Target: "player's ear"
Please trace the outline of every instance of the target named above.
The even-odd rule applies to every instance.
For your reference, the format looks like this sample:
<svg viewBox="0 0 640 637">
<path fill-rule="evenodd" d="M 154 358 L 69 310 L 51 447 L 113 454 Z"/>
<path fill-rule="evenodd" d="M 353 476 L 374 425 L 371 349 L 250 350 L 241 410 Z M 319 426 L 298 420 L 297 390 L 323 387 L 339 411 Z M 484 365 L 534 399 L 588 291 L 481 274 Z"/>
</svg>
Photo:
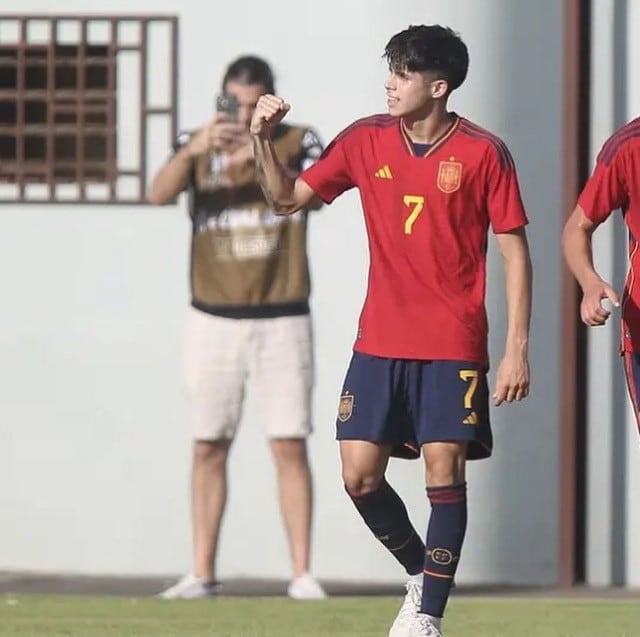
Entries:
<svg viewBox="0 0 640 637">
<path fill-rule="evenodd" d="M 432 98 L 437 99 L 442 98 L 446 96 L 448 91 L 448 82 L 443 79 L 439 79 L 432 81 L 431 86 Z"/>
</svg>

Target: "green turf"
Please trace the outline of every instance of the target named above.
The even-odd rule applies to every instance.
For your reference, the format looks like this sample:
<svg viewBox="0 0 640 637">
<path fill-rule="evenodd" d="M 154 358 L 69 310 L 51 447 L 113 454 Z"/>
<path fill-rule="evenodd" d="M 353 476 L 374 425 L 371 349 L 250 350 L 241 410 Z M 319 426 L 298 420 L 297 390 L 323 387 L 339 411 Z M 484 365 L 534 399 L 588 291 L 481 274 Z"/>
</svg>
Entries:
<svg viewBox="0 0 640 637">
<path fill-rule="evenodd" d="M 399 600 L 386 598 L 347 598 L 305 603 L 278 598 L 246 599 L 225 598 L 191 602 L 168 602 L 144 599 L 19 596 L 0 597 L 0 637 L 255 637 L 386 637 L 389 625 L 398 609 Z M 640 604 L 633 602 L 482 600 L 465 598 L 451 601 L 446 624 L 446 637 L 640 637 Z"/>
</svg>

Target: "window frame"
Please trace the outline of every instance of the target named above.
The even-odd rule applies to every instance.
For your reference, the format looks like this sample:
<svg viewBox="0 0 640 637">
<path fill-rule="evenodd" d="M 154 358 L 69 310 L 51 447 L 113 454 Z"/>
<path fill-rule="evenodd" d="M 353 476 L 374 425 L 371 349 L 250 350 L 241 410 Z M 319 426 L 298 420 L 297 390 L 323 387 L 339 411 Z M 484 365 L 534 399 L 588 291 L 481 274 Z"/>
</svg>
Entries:
<svg viewBox="0 0 640 637">
<path fill-rule="evenodd" d="M 89 204 L 132 205 L 147 204 L 146 195 L 148 176 L 147 156 L 149 139 L 147 131 L 149 119 L 155 116 L 168 117 L 170 138 L 175 138 L 177 127 L 178 16 L 164 15 L 122 15 L 8 14 L 0 13 L 0 26 L 5 22 L 17 23 L 19 32 L 18 41 L 4 42 L 0 39 L 0 51 L 13 48 L 17 51 L 15 88 L 0 88 L 0 101 L 9 102 L 15 99 L 16 113 L 14 128 L 15 151 L 14 170 L 8 175 L 0 169 L 0 184 L 15 184 L 17 192 L 11 198 L 0 193 L 0 204 L 19 203 L 58 204 Z M 139 53 L 140 100 L 138 112 L 139 124 L 139 150 L 136 168 L 119 167 L 117 159 L 117 102 L 119 89 L 116 78 L 118 53 L 127 51 Z M 61 56 L 56 57 L 56 50 L 66 46 L 75 46 L 77 53 L 71 65 L 77 73 L 77 87 L 63 92 L 66 99 L 75 101 L 77 118 L 76 132 L 67 134 L 75 139 L 74 157 L 67 165 L 73 164 L 74 177 L 60 178 L 60 158 L 56 169 L 56 141 L 55 98 L 62 93 L 55 88 L 55 72 Z M 169 25 L 168 50 L 169 104 L 151 105 L 148 98 L 148 76 L 152 69 L 148 47 L 149 26 L 160 21 Z M 103 97 L 108 103 L 105 108 L 104 141 L 104 178 L 91 176 L 91 162 L 85 155 L 88 124 L 83 127 L 92 95 Z M 93 46 L 104 46 L 106 50 L 104 61 L 107 69 L 106 88 L 93 92 L 85 87 L 85 74 L 92 66 L 86 52 Z M 46 88 L 31 92 L 26 85 L 28 51 L 47 50 Z M 38 135 L 45 136 L 45 157 L 29 160 L 34 172 L 30 174 L 25 155 L 26 138 L 30 130 L 38 130 Z M 46 122 L 31 126 L 26 122 L 25 111 L 30 93 L 46 102 Z M 46 43 L 28 41 L 29 22 L 48 23 L 50 37 Z M 59 40 L 59 24 L 71 22 L 79 25 L 80 35 L 76 44 Z M 137 43 L 119 41 L 119 26 L 124 23 L 138 23 L 140 36 Z M 93 42 L 87 37 L 91 23 L 108 23 L 108 42 Z M 137 182 L 134 195 L 118 193 L 117 182 L 120 177 L 134 178 Z M 77 197 L 56 197 L 57 188 L 64 183 L 77 186 Z M 107 196 L 98 198 L 88 196 L 86 187 L 96 183 L 107 186 Z M 46 187 L 47 196 L 29 196 L 29 188 L 33 183 Z M 6 131 L 10 125 L 0 124 L 1 130 Z M 41 179 L 34 178 L 35 173 L 42 175 Z"/>
</svg>

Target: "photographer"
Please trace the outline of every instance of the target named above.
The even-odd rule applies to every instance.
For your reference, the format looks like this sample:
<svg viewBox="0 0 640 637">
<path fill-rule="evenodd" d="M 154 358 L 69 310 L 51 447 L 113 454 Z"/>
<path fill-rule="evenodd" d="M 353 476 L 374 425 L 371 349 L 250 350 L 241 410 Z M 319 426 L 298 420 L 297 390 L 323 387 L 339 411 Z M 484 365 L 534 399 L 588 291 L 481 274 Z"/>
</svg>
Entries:
<svg viewBox="0 0 640 637">
<path fill-rule="evenodd" d="M 216 594 L 221 589 L 216 579 L 216 557 L 220 527 L 226 500 L 226 461 L 240 419 L 246 380 L 250 377 L 256 392 L 258 411 L 272 450 L 277 472 L 280 504 L 292 560 L 292 579 L 287 592 L 294 599 L 319 599 L 326 594 L 309 572 L 312 499 L 311 477 L 305 441 L 311 430 L 310 407 L 313 376 L 312 336 L 309 309 L 310 284 L 306 250 L 307 210 L 290 217 L 275 216 L 259 187 L 248 129 L 259 96 L 275 91 L 272 71 L 264 60 L 248 55 L 235 60 L 225 72 L 213 120 L 195 132 L 180 135 L 171 159 L 155 176 L 147 198 L 158 206 L 173 201 L 182 190 L 188 189 L 190 215 L 193 227 L 191 253 L 191 297 L 186 336 L 186 378 L 191 429 L 194 441 L 192 475 L 192 515 L 194 546 L 193 572 L 162 593 L 162 598 L 198 598 Z M 295 175 L 317 160 L 322 150 L 318 137 L 309 128 L 282 124 L 273 130 L 277 157 Z"/>
</svg>

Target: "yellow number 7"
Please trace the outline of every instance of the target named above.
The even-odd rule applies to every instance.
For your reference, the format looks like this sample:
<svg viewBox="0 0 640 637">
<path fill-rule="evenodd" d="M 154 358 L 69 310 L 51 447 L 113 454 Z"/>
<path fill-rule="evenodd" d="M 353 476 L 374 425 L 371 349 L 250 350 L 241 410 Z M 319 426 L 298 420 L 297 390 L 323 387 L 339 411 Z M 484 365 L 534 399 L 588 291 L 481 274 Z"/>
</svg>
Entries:
<svg viewBox="0 0 640 637">
<path fill-rule="evenodd" d="M 404 195 L 403 201 L 405 205 L 411 208 L 411 211 L 404 224 L 404 234 L 411 234 L 413 225 L 423 209 L 424 205 L 424 197 L 415 195 Z"/>
<path fill-rule="evenodd" d="M 466 392 L 464 398 L 464 405 L 465 409 L 472 409 L 472 399 L 478 385 L 478 370 L 460 370 L 459 375 L 460 379 L 466 382 L 470 383 L 469 387 Z"/>
</svg>

